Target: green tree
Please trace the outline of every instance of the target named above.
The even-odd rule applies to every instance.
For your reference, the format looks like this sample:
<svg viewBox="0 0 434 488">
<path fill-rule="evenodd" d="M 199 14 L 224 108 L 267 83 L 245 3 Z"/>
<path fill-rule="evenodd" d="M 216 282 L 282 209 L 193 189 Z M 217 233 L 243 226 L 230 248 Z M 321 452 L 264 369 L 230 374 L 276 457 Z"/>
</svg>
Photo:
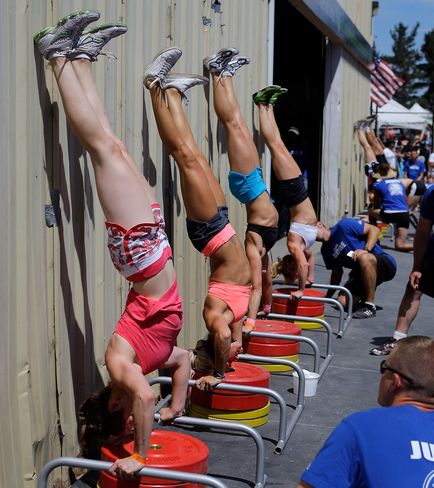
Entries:
<svg viewBox="0 0 434 488">
<path fill-rule="evenodd" d="M 424 56 L 424 61 L 419 64 L 420 78 L 417 88 L 423 92 L 418 100 L 420 104 L 431 111 L 434 109 L 434 30 L 432 30 L 424 35 L 424 42 L 421 48 L 421 50 Z"/>
<path fill-rule="evenodd" d="M 415 40 L 419 26 L 419 22 L 410 30 L 405 24 L 399 23 L 390 32 L 393 42 L 392 50 L 393 56 L 384 56 L 383 59 L 389 63 L 396 74 L 405 80 L 405 84 L 395 93 L 394 98 L 400 103 L 408 108 L 419 99 L 417 91 L 420 75 L 420 67 L 421 55 L 415 45 Z"/>
</svg>

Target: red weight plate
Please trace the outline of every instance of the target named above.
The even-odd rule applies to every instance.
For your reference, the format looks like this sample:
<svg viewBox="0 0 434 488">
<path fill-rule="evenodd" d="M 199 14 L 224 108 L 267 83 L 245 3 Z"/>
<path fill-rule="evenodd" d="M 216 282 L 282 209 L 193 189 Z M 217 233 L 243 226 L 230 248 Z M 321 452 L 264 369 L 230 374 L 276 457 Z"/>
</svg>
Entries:
<svg viewBox="0 0 434 488">
<path fill-rule="evenodd" d="M 204 486 L 185 482 L 177 482 L 174 480 L 167 480 L 167 482 L 172 484 L 154 484 L 142 483 L 139 479 L 135 480 L 123 480 L 119 478 L 114 476 L 110 473 L 101 471 L 99 477 L 98 484 L 98 488 L 198 488 Z"/>
<path fill-rule="evenodd" d="M 321 291 L 313 289 L 305 289 L 304 294 L 305 296 L 312 297 L 325 298 L 325 293 Z M 308 307 L 313 306 L 324 305 L 323 302 L 317 301 L 307 301 L 302 299 L 298 303 L 304 306 Z M 273 293 L 291 294 L 295 291 L 288 288 L 280 288 L 273 290 Z M 275 298 L 274 300 L 281 301 L 285 301 L 286 299 Z"/>
<path fill-rule="evenodd" d="M 257 394 L 223 395 L 219 395 L 214 392 L 206 392 L 193 388 L 191 395 L 191 402 L 206 408 L 210 408 L 220 410 L 238 411 L 259 409 L 265 406 L 268 401 L 268 396 Z"/>
<path fill-rule="evenodd" d="M 224 382 L 229 384 L 251 386 L 264 387 L 269 388 L 270 376 L 269 372 L 258 366 L 240 362 L 233 362 L 231 366 L 235 370 L 232 372 L 226 372 L 226 378 Z M 236 396 L 246 394 L 234 391 L 215 390 L 214 394 L 224 396 Z M 204 375 L 203 374 L 196 372 L 193 378 L 197 379 Z"/>
<path fill-rule="evenodd" d="M 277 303 L 273 302 L 272 307 L 272 313 L 287 315 L 306 316 L 311 317 L 315 317 L 319 316 L 324 315 L 324 305 L 320 306 L 308 307 L 301 306 L 289 301 L 286 303 Z"/>
<path fill-rule="evenodd" d="M 280 313 L 292 315 L 318 316 L 324 314 L 324 303 L 322 302 L 301 300 L 298 302 L 294 302 L 290 300 L 281 298 L 273 298 L 272 307 L 273 313 Z M 325 294 L 321 291 L 310 289 L 305 289 L 305 295 L 311 297 L 319 297 L 324 298 Z M 280 288 L 273 290 L 275 293 L 290 294 L 295 291 L 288 288 Z"/>
<path fill-rule="evenodd" d="M 245 353 L 255 355 L 270 357 L 279 357 L 297 355 L 299 352 L 299 343 L 293 341 L 289 343 L 284 343 L 283 340 L 281 344 L 266 344 L 250 342 L 247 345 L 244 350 Z"/>
<path fill-rule="evenodd" d="M 261 332 L 282 334 L 295 335 L 301 335 L 301 328 L 297 325 L 291 322 L 275 320 L 267 320 L 257 320 L 254 331 L 257 332 Z M 275 344 L 293 343 L 296 341 L 285 341 L 281 339 L 266 338 L 247 335 L 248 336 L 243 337 L 243 349 L 250 343 Z"/>
<path fill-rule="evenodd" d="M 155 468 L 169 469 L 204 474 L 208 471 L 208 457 L 209 453 L 207 445 L 202 441 L 191 436 L 176 432 L 154 430 L 151 435 L 150 444 L 147 455 L 147 466 Z M 101 456 L 102 460 L 112 462 L 119 458 L 127 457 L 133 453 L 134 449 L 134 440 L 118 445 L 106 445 L 101 448 Z M 173 484 L 173 480 L 168 480 L 146 477 L 141 477 L 141 483 L 168 485 Z"/>
</svg>

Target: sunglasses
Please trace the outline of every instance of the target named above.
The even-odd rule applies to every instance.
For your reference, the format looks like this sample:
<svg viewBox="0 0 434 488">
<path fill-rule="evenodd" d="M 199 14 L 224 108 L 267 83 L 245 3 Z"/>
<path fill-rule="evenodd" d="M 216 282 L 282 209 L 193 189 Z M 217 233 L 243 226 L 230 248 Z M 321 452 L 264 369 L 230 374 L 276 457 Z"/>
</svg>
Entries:
<svg viewBox="0 0 434 488">
<path fill-rule="evenodd" d="M 383 374 L 388 370 L 399 375 L 401 377 L 406 381 L 408 382 L 408 384 L 414 388 L 418 388 L 418 384 L 417 386 L 414 381 L 409 377 L 395 369 L 387 365 L 386 360 L 383 360 L 380 364 L 380 373 Z"/>
</svg>

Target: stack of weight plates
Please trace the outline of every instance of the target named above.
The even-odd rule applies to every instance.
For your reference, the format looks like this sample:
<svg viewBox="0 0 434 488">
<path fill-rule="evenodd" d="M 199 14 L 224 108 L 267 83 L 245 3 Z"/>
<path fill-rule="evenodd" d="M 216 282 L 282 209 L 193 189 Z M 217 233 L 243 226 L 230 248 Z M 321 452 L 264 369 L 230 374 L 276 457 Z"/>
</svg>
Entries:
<svg viewBox="0 0 434 488">
<path fill-rule="evenodd" d="M 270 404 L 267 396 L 254 393 L 244 393 L 232 391 L 214 390 L 210 392 L 203 391 L 193 388 L 191 396 L 191 403 L 189 409 L 189 415 L 193 417 L 239 422 L 252 427 L 257 427 L 264 424 L 268 421 L 268 417 Z M 226 379 L 224 382 L 229 384 L 262 387 L 269 388 L 270 373 L 262 368 L 258 366 L 246 363 L 235 362 L 231 364 L 235 371 L 226 373 Z M 202 375 L 196 373 L 195 380 Z"/>
<path fill-rule="evenodd" d="M 151 435 L 150 447 L 147 454 L 147 467 L 203 474 L 207 474 L 209 451 L 207 445 L 203 442 L 191 436 L 171 431 L 154 430 Z M 105 488 L 198 488 L 203 486 L 193 483 L 145 477 L 135 480 L 124 480 L 102 470 L 99 476 L 98 488 Z M 134 441 L 131 439 L 119 445 L 106 445 L 101 448 L 101 460 L 111 462 L 117 459 L 130 456 L 134 451 Z"/>
<path fill-rule="evenodd" d="M 303 300 L 297 301 L 281 298 L 273 298 L 272 303 L 272 313 L 303 316 L 316 318 L 324 320 L 324 302 L 309 301 Z M 322 328 L 322 325 L 314 322 L 297 321 L 293 322 L 304 329 L 311 329 Z M 304 296 L 315 297 L 325 298 L 325 294 L 320 291 L 312 289 L 305 289 Z M 288 295 L 295 291 L 288 288 L 280 288 L 273 290 L 273 293 L 287 294 Z"/>
<path fill-rule="evenodd" d="M 243 349 L 246 354 L 258 355 L 260 356 L 290 360 L 294 362 L 298 362 L 299 342 L 279 339 L 257 337 L 248 335 L 243 338 Z M 301 327 L 290 322 L 265 319 L 267 320 L 257 320 L 255 327 L 254 332 L 261 332 L 301 336 Z M 257 363 L 268 370 L 274 372 L 286 372 L 293 369 L 286 365 L 282 365 L 262 363 Z"/>
</svg>

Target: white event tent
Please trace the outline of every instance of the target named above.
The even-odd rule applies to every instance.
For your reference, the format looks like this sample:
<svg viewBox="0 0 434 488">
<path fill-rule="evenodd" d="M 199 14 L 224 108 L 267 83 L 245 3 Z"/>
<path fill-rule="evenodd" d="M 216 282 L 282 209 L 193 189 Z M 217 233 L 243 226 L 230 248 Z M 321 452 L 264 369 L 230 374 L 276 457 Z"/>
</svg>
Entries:
<svg viewBox="0 0 434 488">
<path fill-rule="evenodd" d="M 413 105 L 412 109 L 408 109 L 393 99 L 378 109 L 377 118 L 378 124 L 378 128 L 383 127 L 398 128 L 420 130 L 424 130 L 428 124 L 432 124 L 432 114 L 417 104 Z"/>
<path fill-rule="evenodd" d="M 410 108 L 410 112 L 411 112 L 423 118 L 428 124 L 432 125 L 433 121 L 433 114 L 428 110 L 424 108 L 420 105 L 420 104 L 416 103 Z"/>
</svg>

